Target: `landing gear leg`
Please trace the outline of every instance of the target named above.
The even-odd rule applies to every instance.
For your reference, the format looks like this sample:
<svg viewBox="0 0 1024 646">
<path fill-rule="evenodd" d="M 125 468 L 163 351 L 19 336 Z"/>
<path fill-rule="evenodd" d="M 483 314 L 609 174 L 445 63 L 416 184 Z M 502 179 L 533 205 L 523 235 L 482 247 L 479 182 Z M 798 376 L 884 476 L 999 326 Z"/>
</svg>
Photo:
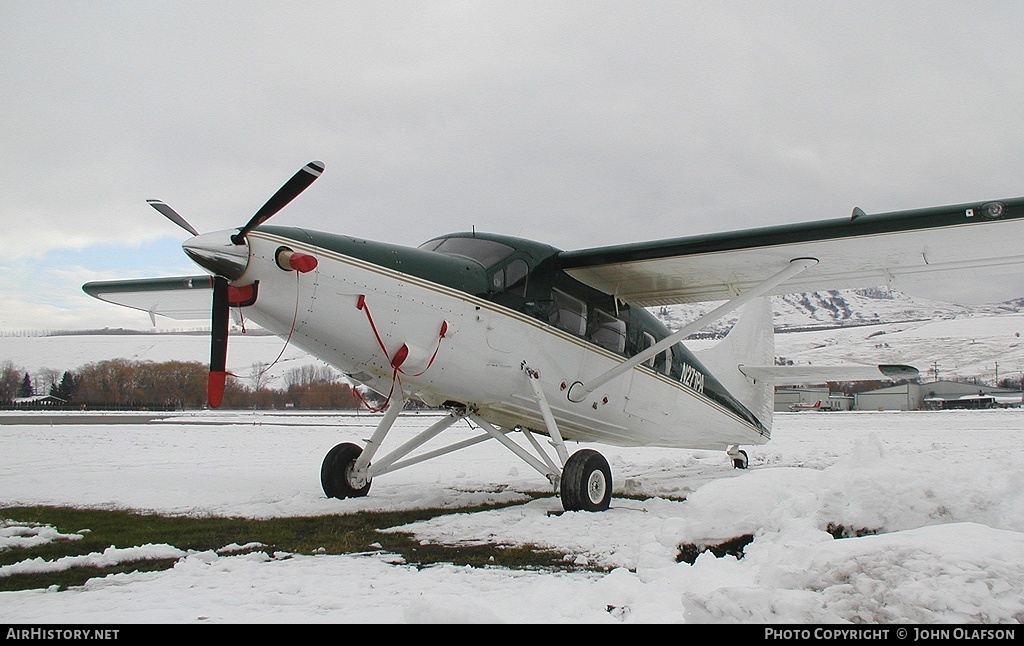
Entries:
<svg viewBox="0 0 1024 646">
<path fill-rule="evenodd" d="M 745 469 L 748 467 L 749 461 L 747 453 L 743 450 L 739 449 L 737 445 L 730 445 L 727 450 L 727 454 L 732 460 L 734 469 Z"/>
<path fill-rule="evenodd" d="M 612 492 L 612 479 L 609 464 L 602 454 L 590 449 L 583 449 L 569 456 L 555 419 L 539 382 L 540 374 L 531 368 L 524 362 L 522 366 L 539 406 L 550 438 L 562 465 L 561 474 L 555 483 L 565 511 L 604 511 L 609 508 Z"/>
<path fill-rule="evenodd" d="M 371 483 L 370 462 L 383 440 L 387 435 L 405 404 L 405 399 L 400 399 L 392 402 L 379 423 L 372 437 L 367 443 L 365 451 L 356 444 L 344 443 L 335 446 L 324 459 L 321 470 L 321 481 L 324 492 L 328 497 L 337 498 L 361 497 L 367 495 Z"/>
</svg>

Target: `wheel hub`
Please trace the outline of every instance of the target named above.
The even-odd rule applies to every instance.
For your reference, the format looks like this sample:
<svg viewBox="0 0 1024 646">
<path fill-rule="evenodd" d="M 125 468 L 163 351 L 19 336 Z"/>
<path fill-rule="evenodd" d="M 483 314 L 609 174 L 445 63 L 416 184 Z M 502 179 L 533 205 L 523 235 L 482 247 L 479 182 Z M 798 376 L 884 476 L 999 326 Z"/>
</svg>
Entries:
<svg viewBox="0 0 1024 646">
<path fill-rule="evenodd" d="M 599 470 L 595 470 L 590 475 L 588 479 L 586 488 L 588 497 L 592 503 L 597 504 L 604 498 L 607 484 L 604 474 Z"/>
<path fill-rule="evenodd" d="M 368 483 L 367 474 L 365 469 L 357 471 L 355 467 L 355 461 L 351 461 L 345 468 L 345 478 L 349 485 L 354 489 L 360 489 Z"/>
</svg>

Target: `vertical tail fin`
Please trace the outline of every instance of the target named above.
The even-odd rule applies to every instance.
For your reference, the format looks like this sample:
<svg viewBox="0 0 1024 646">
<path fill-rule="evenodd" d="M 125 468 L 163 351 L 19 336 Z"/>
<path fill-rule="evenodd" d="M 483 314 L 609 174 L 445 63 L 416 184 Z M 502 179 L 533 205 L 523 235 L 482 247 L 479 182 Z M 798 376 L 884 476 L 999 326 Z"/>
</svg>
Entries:
<svg viewBox="0 0 1024 646">
<path fill-rule="evenodd" d="M 695 352 L 696 356 L 724 387 L 762 422 L 770 430 L 774 401 L 774 385 L 769 381 L 759 381 L 748 378 L 738 370 L 740 365 L 771 365 L 774 361 L 774 332 L 771 302 L 769 297 L 761 297 L 748 302 L 740 311 L 739 319 L 724 339 L 709 348 Z"/>
</svg>

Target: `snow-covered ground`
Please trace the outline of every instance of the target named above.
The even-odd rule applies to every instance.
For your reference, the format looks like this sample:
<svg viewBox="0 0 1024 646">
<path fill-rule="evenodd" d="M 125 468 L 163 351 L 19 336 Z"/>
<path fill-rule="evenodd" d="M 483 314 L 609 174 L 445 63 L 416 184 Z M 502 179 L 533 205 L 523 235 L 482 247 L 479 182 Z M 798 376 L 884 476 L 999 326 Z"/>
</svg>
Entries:
<svg viewBox="0 0 1024 646">
<path fill-rule="evenodd" d="M 187 553 L 172 545 L 120 546 L 88 558 L 101 562 L 146 555 L 180 558 L 171 571 L 98 577 L 77 590 L 0 592 L 0 623 L 271 623 L 370 622 L 647 623 L 658 622 L 1019 624 L 1024 618 L 1024 458 L 1024 410 L 913 413 L 786 413 L 777 415 L 773 441 L 751 450 L 751 469 L 734 471 L 722 453 L 600 447 L 612 465 L 616 492 L 639 496 L 615 499 L 609 512 L 548 514 L 561 508 L 555 496 L 528 501 L 523 492 L 543 490 L 541 476 L 493 441 L 377 478 L 367 498 L 341 501 L 323 498 L 318 480 L 321 457 L 334 443 L 367 438 L 376 417 L 365 414 L 270 414 L 202 412 L 144 424 L 121 418 L 90 424 L 83 418 L 52 425 L 42 418 L 0 427 L 0 503 L 119 507 L 176 513 L 270 516 L 349 513 L 362 509 L 457 506 L 489 500 L 522 501 L 504 510 L 448 515 L 402 528 L 425 541 L 531 543 L 566 550 L 570 559 L 614 567 L 609 574 L 530 572 L 445 566 L 420 569 L 398 563 L 393 555 L 237 555 L 230 546 L 216 553 Z M 681 544 L 711 544 L 747 534 L 754 536 L 741 559 L 702 554 L 693 565 L 675 560 Z M 25 527 L 15 518 L 0 526 L 0 548 L 18 549 L 19 541 L 64 540 L 50 528 Z M 433 421 L 432 414 L 404 414 L 388 447 Z M 20 569 L 59 568 L 65 563 L 24 562 L 0 569 L 0 577 Z M 870 534 L 837 540 L 827 530 L 832 525 Z M 476 432 L 462 424 L 447 431 L 450 441 Z"/>
<path fill-rule="evenodd" d="M 616 492 L 637 498 L 616 498 L 607 514 L 548 514 L 561 508 L 555 496 L 530 502 L 525 493 L 544 490 L 546 484 L 535 471 L 492 442 L 377 478 L 367 498 L 343 501 L 324 499 L 319 486 L 319 465 L 327 449 L 340 441 L 364 442 L 377 418 L 366 413 L 186 413 L 147 424 L 109 413 L 98 423 L 69 412 L 61 423 L 0 424 L 0 503 L 117 507 L 185 514 L 276 516 L 348 513 L 364 509 L 461 506 L 489 501 L 521 502 L 504 510 L 447 516 L 405 528 L 426 541 L 529 543 L 565 550 L 571 559 L 616 568 L 609 574 L 522 572 L 442 566 L 419 569 L 396 563 L 394 555 L 236 555 L 228 545 L 216 553 L 187 553 L 172 545 L 119 545 L 85 560 L 100 563 L 148 556 L 180 558 L 172 571 L 96 578 L 79 590 L 0 593 L 0 622 L 28 623 L 193 622 L 610 622 L 711 622 L 819 623 L 832 622 L 1017 623 L 1024 619 L 1024 480 L 1020 442 L 1024 410 L 967 412 L 778 414 L 772 443 L 749 449 L 752 468 L 737 472 L 722 453 L 598 447 L 612 464 Z M 858 315 L 859 326 L 776 335 L 776 354 L 799 363 L 910 363 L 945 378 L 956 376 L 1015 377 L 1024 369 L 1024 315 L 1014 312 L 935 311 L 931 316 L 894 323 L 890 313 Z M 0 358 L 28 370 L 74 370 L 87 363 L 112 358 L 206 361 L 209 341 L 202 335 L 0 337 Z M 317 360 L 271 336 L 234 334 L 229 349 L 229 370 L 244 376 L 254 363 L 270 363 L 284 350 L 273 375 Z M 743 535 L 754 536 L 741 559 L 703 554 L 693 565 L 675 562 L 681 544 L 712 544 Z M 47 527 L 26 527 L 15 519 L 0 519 L 0 550 L 48 540 L 74 540 Z M 423 413 L 403 415 L 390 447 L 434 419 Z M 67 562 L 23 562 L 0 569 L 0 577 L 20 570 L 69 567 Z M 825 530 L 837 525 L 865 536 L 836 539 Z M 442 436 L 453 441 L 477 432 L 461 424 Z M 777 324 L 793 328 L 798 319 L 783 311 Z"/>
</svg>

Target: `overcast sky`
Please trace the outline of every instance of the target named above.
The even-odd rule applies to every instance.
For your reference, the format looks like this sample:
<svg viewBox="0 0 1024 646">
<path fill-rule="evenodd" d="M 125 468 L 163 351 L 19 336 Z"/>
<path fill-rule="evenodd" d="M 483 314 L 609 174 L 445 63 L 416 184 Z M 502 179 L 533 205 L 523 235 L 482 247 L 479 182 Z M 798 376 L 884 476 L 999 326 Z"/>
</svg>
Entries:
<svg viewBox="0 0 1024 646">
<path fill-rule="evenodd" d="M 314 158 L 326 164 L 325 174 L 273 220 L 275 224 L 303 226 L 412 245 L 444 232 L 473 228 L 533 238 L 567 249 L 848 215 L 855 205 L 870 213 L 1024 195 L 1024 2 L 642 2 L 287 2 L 35 0 L 0 3 L 0 207 L 5 243 L 0 262 L 0 330 L 110 326 L 149 327 L 148 316 L 89 299 L 79 288 L 85 280 L 201 273 L 180 251 L 186 234 L 145 204 L 146 198 L 164 199 L 201 231 L 240 226 L 300 167 Z"/>
</svg>

